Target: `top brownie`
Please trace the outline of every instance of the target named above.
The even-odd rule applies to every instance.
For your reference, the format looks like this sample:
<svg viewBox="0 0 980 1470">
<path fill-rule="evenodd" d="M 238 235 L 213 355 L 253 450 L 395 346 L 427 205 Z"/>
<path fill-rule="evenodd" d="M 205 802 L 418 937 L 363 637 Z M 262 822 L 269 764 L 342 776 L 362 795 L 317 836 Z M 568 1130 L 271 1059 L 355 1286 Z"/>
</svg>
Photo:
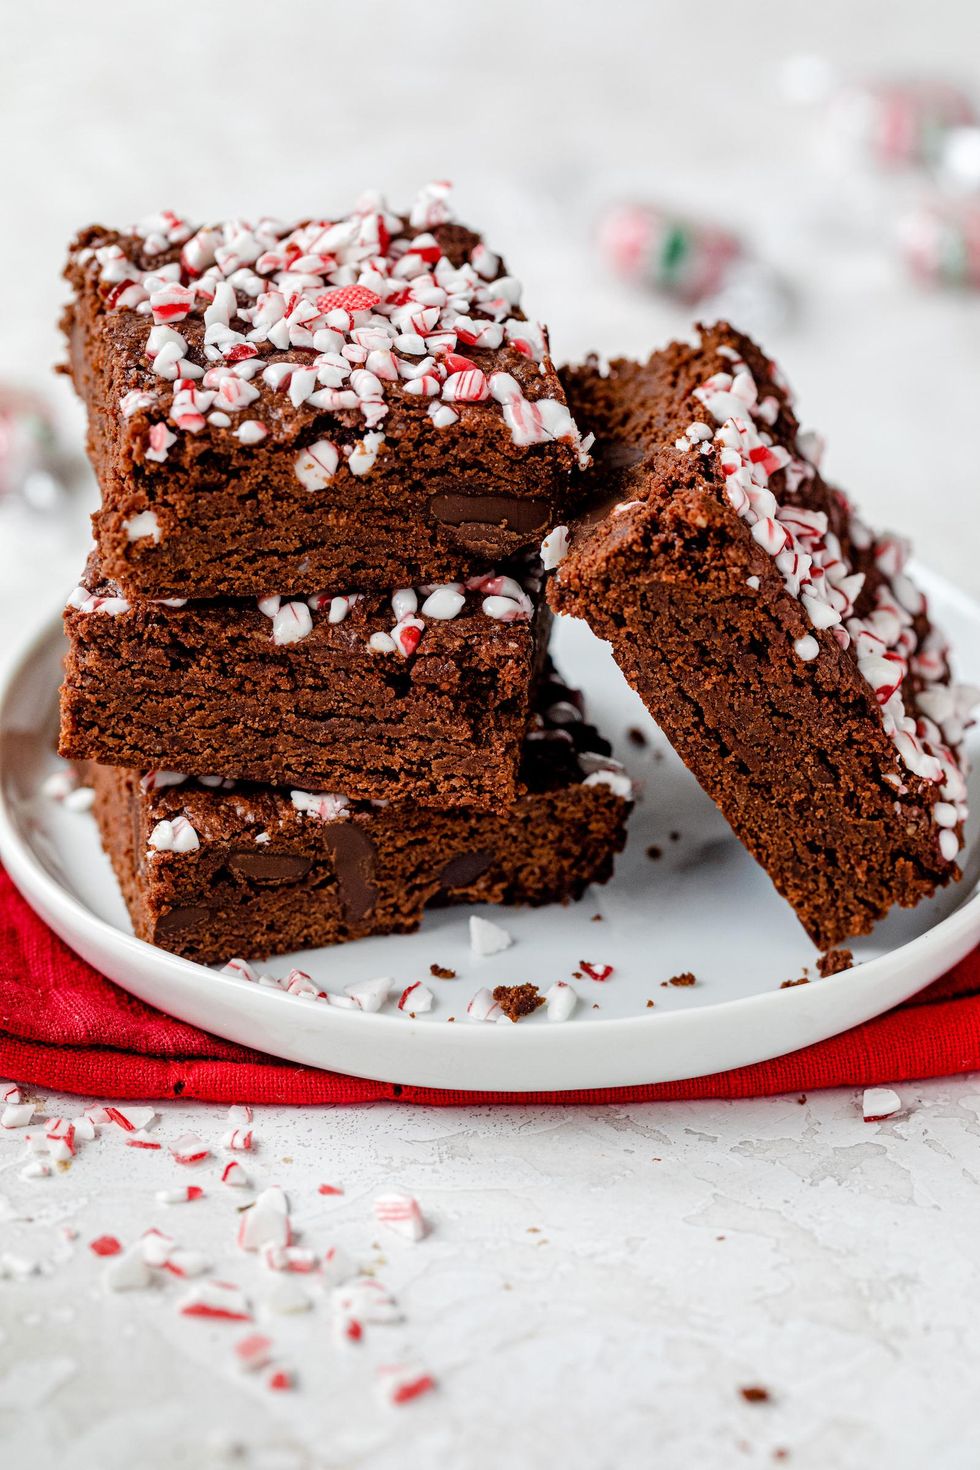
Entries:
<svg viewBox="0 0 980 1470">
<path fill-rule="evenodd" d="M 71 377 L 89 412 L 88 448 L 103 494 L 93 526 L 103 570 L 127 595 L 199 597 L 297 592 L 314 584 L 380 589 L 451 579 L 461 562 L 479 569 L 536 543 L 564 513 L 572 470 L 586 457 L 548 351 L 547 333 L 528 322 L 519 306 L 520 286 L 476 233 L 453 220 L 444 183 L 425 188 L 406 217 L 390 213 L 378 195 L 363 198 L 348 217 L 288 224 L 269 219 L 197 226 L 167 212 L 124 232 L 92 225 L 73 242 L 66 273 L 74 294 L 64 314 Z"/>
</svg>

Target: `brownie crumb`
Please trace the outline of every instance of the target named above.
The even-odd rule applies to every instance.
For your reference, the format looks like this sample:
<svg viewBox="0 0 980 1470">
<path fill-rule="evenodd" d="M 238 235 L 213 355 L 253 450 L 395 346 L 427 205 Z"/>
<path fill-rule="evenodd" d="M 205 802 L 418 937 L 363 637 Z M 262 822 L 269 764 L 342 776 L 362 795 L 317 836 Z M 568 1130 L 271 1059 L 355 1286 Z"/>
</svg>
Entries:
<svg viewBox="0 0 980 1470">
<path fill-rule="evenodd" d="M 679 831 L 673 830 L 669 832 L 669 837 L 671 841 L 675 842 L 680 840 L 681 834 Z"/>
<path fill-rule="evenodd" d="M 646 1000 L 646 1008 L 654 1008 L 655 1002 L 651 999 Z"/>
<path fill-rule="evenodd" d="M 805 1105 L 807 1102 L 807 1096 L 805 1093 L 801 1093 L 796 1100 L 799 1105 Z"/>
<path fill-rule="evenodd" d="M 446 980 L 457 979 L 457 971 L 434 963 L 430 965 L 430 973 L 433 977 Z"/>
<path fill-rule="evenodd" d="M 646 848 L 646 856 L 652 860 L 658 860 L 662 855 L 663 849 L 656 845 L 651 845 Z"/>
<path fill-rule="evenodd" d="M 601 913 L 597 913 L 591 916 L 591 922 L 598 922 L 603 921 L 604 917 Z"/>
<path fill-rule="evenodd" d="M 817 962 L 817 971 L 824 979 L 853 967 L 853 952 L 843 947 L 842 949 L 831 949 L 820 956 Z"/>
<path fill-rule="evenodd" d="M 634 746 L 642 748 L 647 746 L 648 740 L 644 731 L 638 727 L 633 726 L 627 729 L 627 737 Z"/>
<path fill-rule="evenodd" d="M 544 1003 L 544 997 L 539 994 L 537 985 L 528 983 L 511 986 L 500 985 L 493 989 L 493 999 L 508 1018 L 515 1022 L 523 1017 L 531 1014 Z"/>
<path fill-rule="evenodd" d="M 802 975 L 794 979 L 789 979 L 781 982 L 780 989 L 792 988 L 810 983 L 808 976 Z"/>
<path fill-rule="evenodd" d="M 769 1402 L 771 1398 L 769 1391 L 764 1387 L 757 1385 L 740 1387 L 739 1392 L 741 1396 L 746 1402 L 755 1404 Z"/>
<path fill-rule="evenodd" d="M 694 986 L 697 982 L 696 977 L 692 972 L 682 972 L 661 983 L 662 988 L 671 987 L 685 988 Z"/>
</svg>

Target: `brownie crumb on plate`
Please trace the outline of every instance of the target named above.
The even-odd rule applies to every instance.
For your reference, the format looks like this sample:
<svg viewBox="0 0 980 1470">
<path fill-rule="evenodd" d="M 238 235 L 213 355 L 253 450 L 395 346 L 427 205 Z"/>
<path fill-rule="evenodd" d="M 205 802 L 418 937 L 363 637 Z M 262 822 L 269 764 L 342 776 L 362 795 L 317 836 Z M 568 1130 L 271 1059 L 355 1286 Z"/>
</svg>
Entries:
<svg viewBox="0 0 980 1470">
<path fill-rule="evenodd" d="M 457 978 L 457 971 L 434 963 L 430 965 L 430 973 L 433 977 L 446 980 L 451 980 Z"/>
<path fill-rule="evenodd" d="M 683 972 L 673 976 L 661 983 L 662 988 L 670 987 L 683 988 L 688 988 L 694 986 L 697 982 L 696 976 L 691 972 Z"/>
<path fill-rule="evenodd" d="M 817 970 L 821 977 L 827 978 L 853 967 L 853 952 L 849 949 L 831 949 L 820 956 L 817 962 Z"/>
<path fill-rule="evenodd" d="M 499 985 L 493 989 L 493 999 L 507 1017 L 514 1022 L 533 1013 L 537 1008 L 544 1004 L 544 997 L 540 994 L 536 985 L 528 983 L 509 986 Z"/>
</svg>

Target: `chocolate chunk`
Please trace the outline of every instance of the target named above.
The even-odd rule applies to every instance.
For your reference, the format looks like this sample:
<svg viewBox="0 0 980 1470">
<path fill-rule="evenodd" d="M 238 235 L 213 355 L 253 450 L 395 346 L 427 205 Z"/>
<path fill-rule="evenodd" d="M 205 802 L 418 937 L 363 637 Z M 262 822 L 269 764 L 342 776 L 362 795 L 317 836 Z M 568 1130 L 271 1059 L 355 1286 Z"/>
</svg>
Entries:
<svg viewBox="0 0 980 1470">
<path fill-rule="evenodd" d="M 460 854 L 449 861 L 443 869 L 439 879 L 439 884 L 442 889 L 451 889 L 468 886 L 484 873 L 490 866 L 493 861 L 493 855 L 483 850 Z"/>
<path fill-rule="evenodd" d="M 374 844 L 360 825 L 353 821 L 339 821 L 325 825 L 324 842 L 333 857 L 339 892 L 345 918 L 349 921 L 360 920 L 372 910 L 378 892 L 374 882 Z"/>
<path fill-rule="evenodd" d="M 211 909 L 204 906 L 176 907 L 160 915 L 156 922 L 156 933 L 171 933 L 192 928 L 200 924 L 210 916 Z"/>
<path fill-rule="evenodd" d="M 439 522 L 456 527 L 463 533 L 471 529 L 481 535 L 491 528 L 501 526 L 523 535 L 546 529 L 551 517 L 551 507 L 547 501 L 496 495 L 475 496 L 450 494 L 433 496 L 430 502 L 431 513 Z"/>
<path fill-rule="evenodd" d="M 297 882 L 305 876 L 312 864 L 310 859 L 295 855 L 236 851 L 229 854 L 228 865 L 232 872 L 253 882 L 266 885 Z"/>
</svg>

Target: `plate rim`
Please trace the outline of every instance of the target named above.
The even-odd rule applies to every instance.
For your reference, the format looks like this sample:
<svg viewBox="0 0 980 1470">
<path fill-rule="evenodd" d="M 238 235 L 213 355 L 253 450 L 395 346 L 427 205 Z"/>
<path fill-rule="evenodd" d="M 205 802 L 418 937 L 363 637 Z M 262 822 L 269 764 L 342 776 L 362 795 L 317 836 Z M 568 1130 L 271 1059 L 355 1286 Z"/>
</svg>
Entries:
<svg viewBox="0 0 980 1470">
<path fill-rule="evenodd" d="M 392 1014 L 355 1012 L 328 1006 L 286 1011 L 302 1003 L 284 992 L 252 984 L 150 945 L 98 916 L 47 872 L 21 832 L 8 802 L 6 773 L 0 764 L 0 859 L 24 899 L 77 955 L 106 970 L 104 959 L 90 959 L 91 953 L 116 955 L 133 966 L 126 979 L 110 974 L 113 983 L 178 1019 L 225 1039 L 301 1064 L 404 1085 L 446 1087 L 456 1091 L 550 1092 L 649 1084 L 614 1074 L 616 1067 L 586 1066 L 587 1080 L 556 1082 L 487 1079 L 483 1065 L 474 1081 L 433 1080 L 432 1065 L 412 1056 L 412 1040 L 423 1033 L 436 1055 L 464 1058 L 467 1078 L 483 1058 L 501 1061 L 488 1038 L 499 1032 L 507 1037 L 508 1056 L 522 1076 L 556 1072 L 549 1062 L 557 1046 L 573 1064 L 599 1038 L 608 1043 L 597 1050 L 610 1055 L 627 1037 L 632 1045 L 643 1022 L 663 1042 L 662 1053 L 676 1035 L 715 1028 L 748 1017 L 748 1031 L 759 1039 L 750 1056 L 727 1063 L 724 1069 L 762 1063 L 837 1035 L 898 1005 L 957 963 L 980 939 L 980 882 L 964 894 L 962 902 L 933 927 L 891 951 L 810 986 L 791 987 L 709 1002 L 695 1009 L 598 1019 L 584 1016 L 565 1026 L 504 1027 L 464 1024 L 453 1029 Z M 18 644 L 0 685 L 0 735 L 7 730 L 12 706 L 31 667 L 62 632 L 60 612 Z M 336 1042 L 337 1063 L 309 1060 L 310 1049 L 283 1047 L 273 1034 L 257 1042 L 252 1017 L 278 1021 L 312 1012 L 320 1017 L 314 1032 Z M 404 1075 L 393 1076 L 386 1060 L 383 1078 L 358 1056 L 368 1038 L 394 1038 L 404 1042 Z M 193 985 L 206 1005 L 212 996 L 232 1013 L 230 1030 L 187 1017 L 186 991 Z M 771 1042 L 764 1041 L 765 1027 L 751 1023 L 769 1016 L 778 1004 L 783 1018 L 810 1016 L 805 1038 L 788 1047 L 781 1037 L 787 1027 L 775 1027 Z M 918 566 L 919 578 L 980 623 L 980 603 L 940 576 Z M 139 972 L 148 968 L 158 976 L 158 983 L 173 983 L 176 1011 L 149 997 Z M 718 1073 L 717 1065 L 679 1071 L 652 1064 L 655 1082 L 686 1080 Z M 943 955 L 936 972 L 923 976 L 932 954 Z M 847 1020 L 838 1025 L 841 994 L 848 995 Z M 862 1003 L 855 1007 L 855 974 L 860 973 Z M 241 1028 L 235 1024 L 235 1010 L 240 1008 Z"/>
</svg>

